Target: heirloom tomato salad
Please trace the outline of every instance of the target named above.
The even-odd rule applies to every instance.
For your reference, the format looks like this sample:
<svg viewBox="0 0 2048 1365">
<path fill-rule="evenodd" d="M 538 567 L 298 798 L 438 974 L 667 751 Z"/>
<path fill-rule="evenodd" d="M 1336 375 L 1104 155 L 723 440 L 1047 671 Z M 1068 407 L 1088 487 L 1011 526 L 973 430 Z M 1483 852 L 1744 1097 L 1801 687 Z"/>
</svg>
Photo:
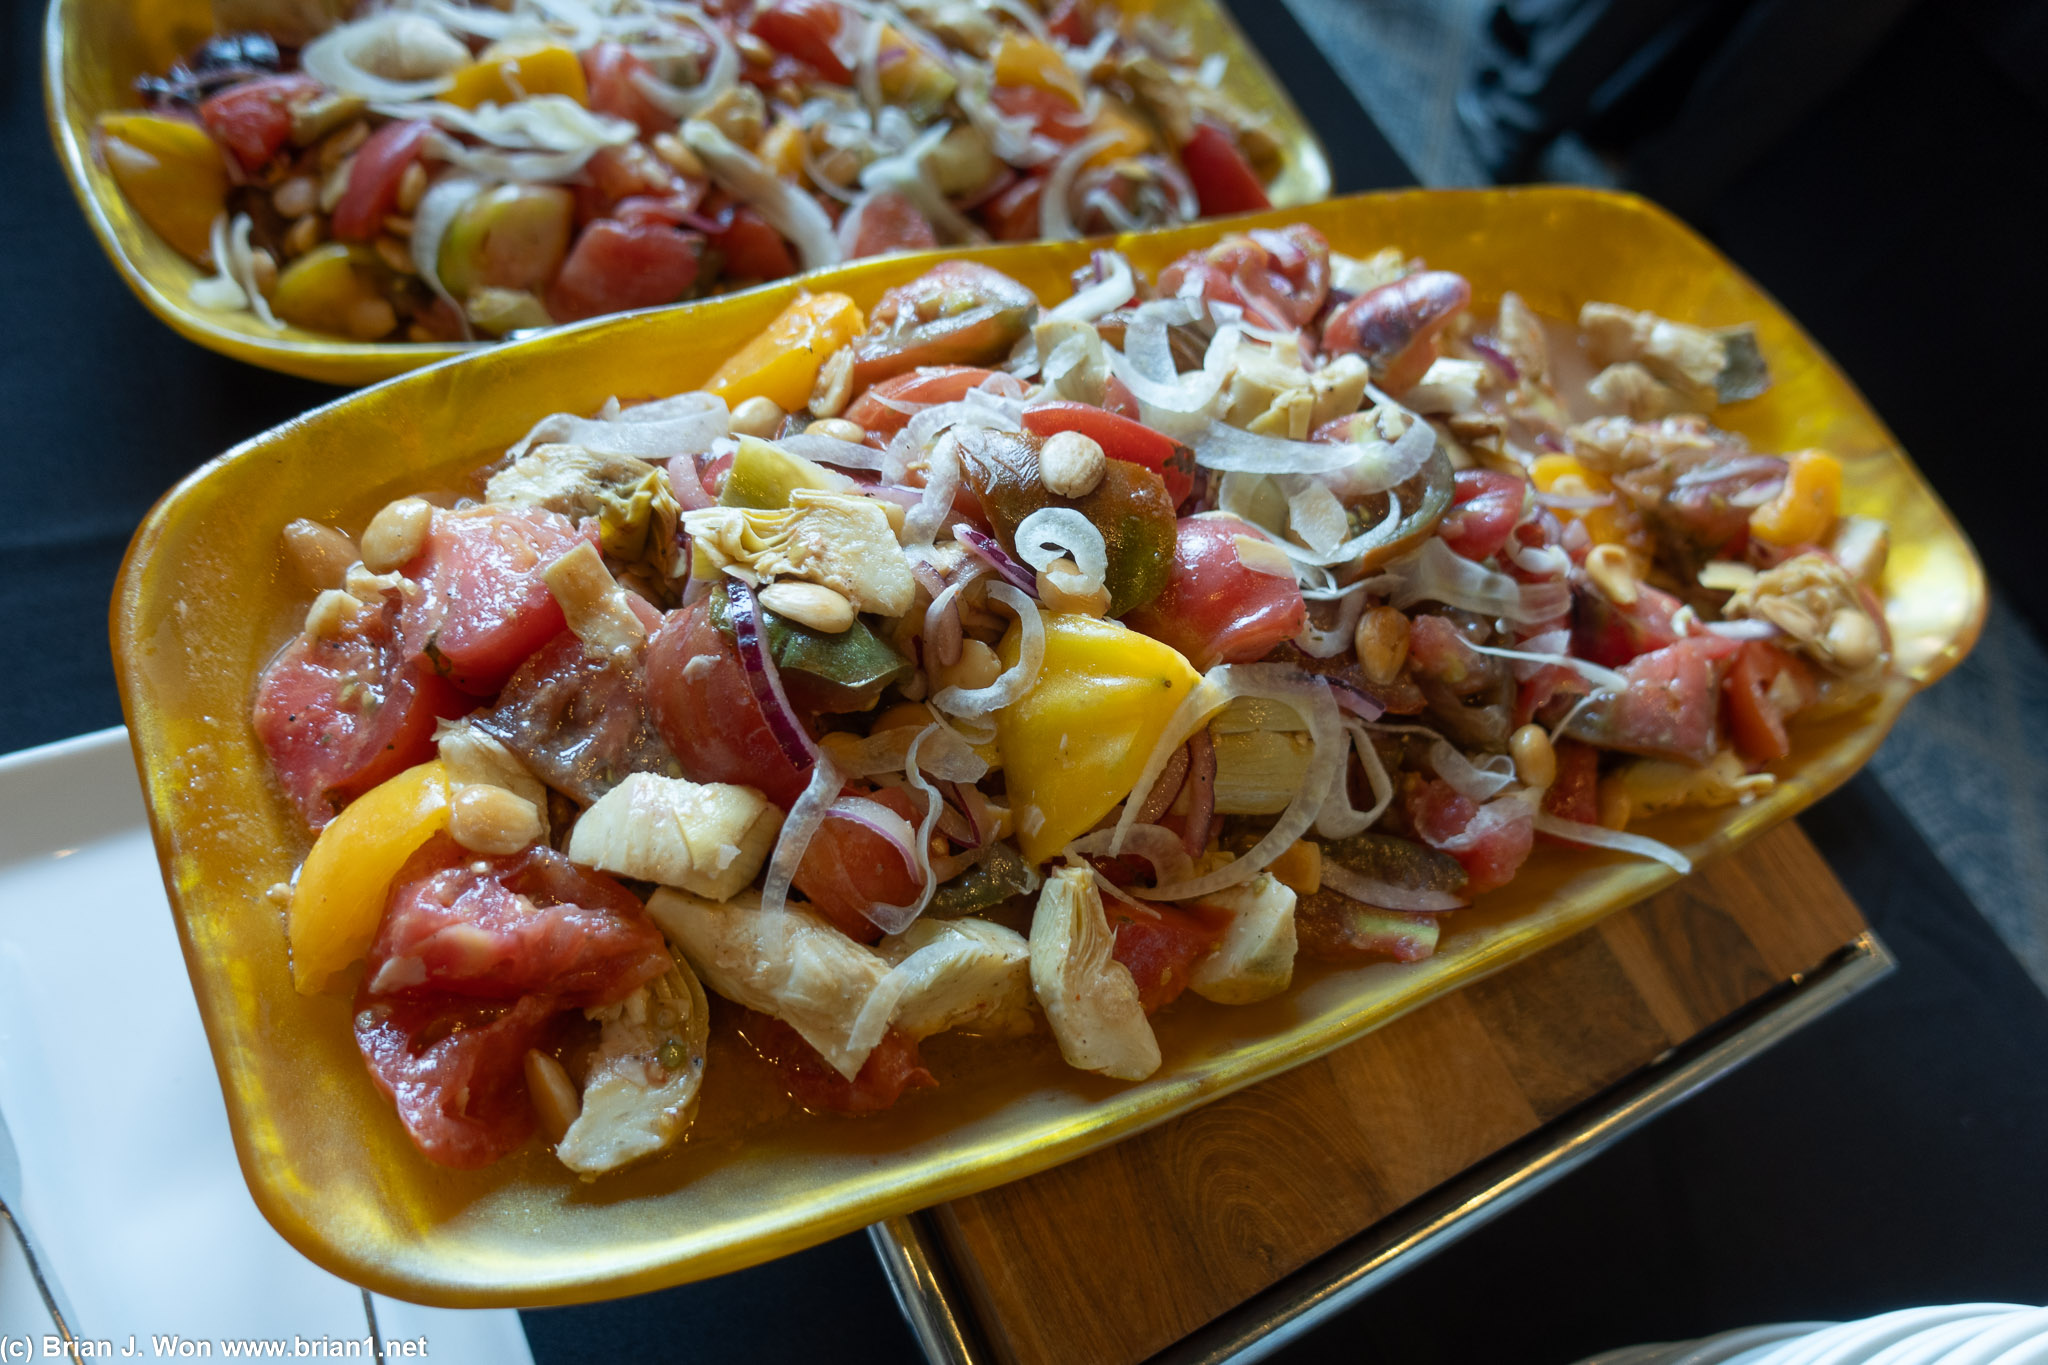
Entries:
<svg viewBox="0 0 2048 1365">
<path fill-rule="evenodd" d="M 1390 251 L 1351 260 L 1298 226 L 1228 236 L 1144 280 L 1116 253 L 1098 250 L 1055 304 L 986 265 L 951 260 L 884 294 L 868 314 L 844 294 L 803 294 L 696 392 L 544 419 L 462 486 L 391 501 L 355 536 L 304 520 L 285 529 L 286 550 L 318 595 L 255 689 L 253 721 L 281 789 L 317 837 L 286 898 L 292 967 L 301 990 L 352 989 L 361 1054 L 425 1156 L 458 1167 L 492 1162 L 541 1126 L 563 1163 L 589 1177 L 656 1152 L 684 1133 L 703 1085 L 712 1006 L 807 1110 L 871 1113 L 941 1082 L 919 1050 L 937 1032 L 1047 1036 L 1071 1066 L 1135 1082 L 1162 1065 L 1152 1015 L 1271 998 L 1307 963 L 1417 962 L 1434 952 L 1447 917 L 1513 878 L 1539 838 L 1688 864 L 1631 824 L 1664 808 L 1744 802 L 1770 790 L 1795 717 L 1866 701 L 1888 668 L 1881 523 L 1838 514 L 1841 467 L 1826 451 L 1756 452 L 1712 416 L 1769 383 L 1750 330 L 1708 330 L 1599 301 L 1572 320 L 1539 318 L 1512 292 L 1481 313 L 1464 278 Z"/>
<path fill-rule="evenodd" d="M 1185 31 L 1097 0 L 363 0 L 213 0 L 217 34 L 167 73 L 139 81 L 146 108 L 101 117 L 98 155 L 137 214 L 178 251 L 215 274 L 192 287 L 194 302 L 361 341 L 446 342 L 482 338 L 690 298 L 882 252 L 957 243 L 1112 233 L 1268 206 L 1265 186 L 1282 168 L 1282 144 L 1267 122 L 1220 91 L 1225 57 L 1195 52 Z"/>
</svg>

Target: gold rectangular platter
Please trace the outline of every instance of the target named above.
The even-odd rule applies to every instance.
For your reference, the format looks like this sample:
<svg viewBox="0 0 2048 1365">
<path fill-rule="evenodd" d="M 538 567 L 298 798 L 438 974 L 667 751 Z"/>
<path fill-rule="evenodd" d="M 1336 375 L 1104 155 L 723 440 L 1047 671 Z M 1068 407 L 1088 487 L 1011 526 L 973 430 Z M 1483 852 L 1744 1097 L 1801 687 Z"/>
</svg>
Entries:
<svg viewBox="0 0 2048 1365">
<path fill-rule="evenodd" d="M 1305 971 L 1283 998 L 1234 1010 L 1185 999 L 1157 1020 L 1166 1064 L 1147 1082 L 1123 1086 L 1065 1068 L 1050 1045 L 1013 1052 L 871 1119 L 782 1121 L 750 1132 L 721 1109 L 716 1053 L 694 1139 L 663 1160 L 583 1185 L 535 1145 L 485 1172 L 442 1171 L 417 1155 L 355 1054 L 346 995 L 303 998 L 292 990 L 278 908 L 264 891 L 290 876 L 308 840 L 270 781 L 247 717 L 255 673 L 294 628 L 305 597 L 281 559 L 279 530 L 300 515 L 356 528 L 390 496 L 453 483 L 553 411 L 591 412 L 613 395 L 630 402 L 692 389 L 797 292 L 794 284 L 567 329 L 416 372 L 333 403 L 238 447 L 194 474 L 153 510 L 130 547 L 111 613 L 118 673 L 168 887 L 246 1177 L 269 1220 L 315 1262 L 384 1293 L 446 1305 L 561 1303 L 638 1292 L 763 1261 L 876 1221 L 1014 1179 L 1086 1152 L 1325 1052 L 1443 993 L 1556 942 L 1675 879 L 1663 865 L 1544 845 L 1513 884 L 1451 920 L 1440 953 L 1422 964 Z M 1777 382 L 1765 397 L 1723 411 L 1722 419 L 1768 451 L 1824 446 L 1845 458 L 1845 510 L 1887 518 L 1896 539 L 1884 592 L 1902 673 L 1866 711 L 1799 728 L 1775 792 L 1751 805 L 1663 817 L 1645 828 L 1702 858 L 1734 846 L 1792 815 L 1844 780 L 1871 755 L 1911 694 L 1952 667 L 1974 642 L 1986 603 L 1982 573 L 1964 536 L 1860 396 L 1788 316 L 1708 245 L 1656 207 L 1631 197 L 1567 188 L 1365 195 L 1263 216 L 1268 224 L 1306 220 L 1351 254 L 1393 245 L 1471 277 L 1480 308 L 1512 286 L 1543 312 L 1571 317 L 1585 299 L 1609 300 L 1712 326 L 1754 321 Z M 1056 301 L 1089 243 L 990 248 L 973 253 Z M 850 292 L 863 306 L 929 266 L 926 258 L 869 260 L 805 282 Z M 1220 234 L 1211 224 L 1119 241 L 1146 273 Z"/>
<path fill-rule="evenodd" d="M 373 382 L 480 348 L 464 343 L 352 342 L 290 326 L 272 329 L 250 313 L 204 309 L 191 302 L 188 290 L 204 273 L 164 241 L 133 212 L 94 149 L 93 134 L 100 114 L 139 107 L 133 83 L 144 74 L 160 74 L 213 33 L 210 0 L 50 0 L 44 35 L 44 73 L 47 116 L 56 152 L 79 204 L 110 260 L 144 305 L 171 328 L 204 347 L 265 368 L 350 387 Z M 1245 107 L 1268 117 L 1284 149 L 1284 168 L 1267 190 L 1276 207 L 1318 202 L 1330 192 L 1330 171 L 1321 143 L 1218 0 L 1122 0 L 1123 11 L 1149 13 L 1189 34 L 1196 52 L 1224 54 L 1228 61 L 1222 87 Z"/>
</svg>

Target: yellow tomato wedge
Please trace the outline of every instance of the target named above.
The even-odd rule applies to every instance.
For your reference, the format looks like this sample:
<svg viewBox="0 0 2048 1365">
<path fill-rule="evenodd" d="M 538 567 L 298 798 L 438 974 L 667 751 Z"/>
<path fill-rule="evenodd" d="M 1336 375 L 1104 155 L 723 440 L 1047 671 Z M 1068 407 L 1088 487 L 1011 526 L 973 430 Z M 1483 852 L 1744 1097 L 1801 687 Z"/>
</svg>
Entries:
<svg viewBox="0 0 2048 1365">
<path fill-rule="evenodd" d="M 997 46 L 993 58 L 994 82 L 999 85 L 1016 86 L 1034 86 L 1065 97 L 1077 108 L 1083 103 L 1083 95 L 1079 80 L 1061 53 L 1050 44 L 1025 34 L 1011 32 L 1005 34 Z"/>
<path fill-rule="evenodd" d="M 830 292 L 797 297 L 760 333 L 721 365 L 704 388 L 724 399 L 731 408 L 756 395 L 771 399 L 788 412 L 803 407 L 810 399 L 823 360 L 864 332 L 867 323 L 860 308 L 845 294 Z"/>
<path fill-rule="evenodd" d="M 567 47 L 549 44 L 526 52 L 487 57 L 455 72 L 451 88 L 441 97 L 447 102 L 471 110 L 486 102 L 503 105 L 541 94 L 561 94 L 580 104 L 588 105 L 587 83 L 579 57 Z"/>
<path fill-rule="evenodd" d="M 1777 497 L 1753 510 L 1749 519 L 1750 533 L 1761 541 L 1783 548 L 1824 543 L 1838 516 L 1842 476 L 1841 462 L 1823 450 L 1805 450 L 1789 457 L 1786 482 Z"/>
<path fill-rule="evenodd" d="M 1538 458 L 1530 468 L 1530 476 L 1538 491 L 1569 496 L 1611 494 L 1614 487 L 1606 475 L 1586 468 L 1575 456 L 1564 454 L 1546 454 Z M 1582 520 L 1591 539 L 1596 544 L 1627 544 L 1635 527 L 1633 512 L 1617 499 L 1607 505 L 1584 509 L 1560 509 L 1557 514 L 1562 519 Z"/>
<path fill-rule="evenodd" d="M 1026 696 L 996 714 L 997 734 L 1021 851 L 1028 862 L 1043 862 L 1090 828 L 1129 794 L 1167 724 L 1199 676 L 1185 658 L 1169 646 L 1107 619 L 1067 614 L 1045 616 L 1046 650 L 1039 678 Z M 1020 629 L 1013 625 L 997 651 L 1006 669 L 1019 657 Z"/>
<path fill-rule="evenodd" d="M 219 148 L 204 130 L 191 122 L 141 113 L 103 115 L 99 123 L 101 156 L 127 201 L 151 228 L 182 254 L 201 265 L 210 263 L 212 222 L 223 210 L 229 181 Z"/>
<path fill-rule="evenodd" d="M 437 759 L 402 772 L 355 800 L 322 830 L 302 867 L 289 909 L 287 927 L 295 984 L 301 993 L 316 993 L 337 972 L 364 955 L 373 941 L 386 904 L 390 883 L 413 852 L 448 824 L 451 793 L 444 767 Z"/>
</svg>

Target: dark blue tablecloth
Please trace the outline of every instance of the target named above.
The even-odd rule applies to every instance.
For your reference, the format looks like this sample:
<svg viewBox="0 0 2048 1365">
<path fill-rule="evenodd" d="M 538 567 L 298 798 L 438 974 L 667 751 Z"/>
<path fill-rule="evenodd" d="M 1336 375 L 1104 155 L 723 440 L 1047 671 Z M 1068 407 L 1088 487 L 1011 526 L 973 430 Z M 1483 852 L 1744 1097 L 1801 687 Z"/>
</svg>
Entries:
<svg viewBox="0 0 2048 1365">
<path fill-rule="evenodd" d="M 1806 825 L 1903 962 L 1898 976 L 1284 1353 L 1284 1360 L 1561 1361 L 1622 1341 L 1688 1335 L 1751 1320 L 1862 1314 L 1898 1304 L 1960 1298 L 2048 1298 L 2048 1197 L 2039 1162 L 2048 1145 L 2048 1007 L 1874 782 L 1861 781 L 1808 816 Z M 106 605 L 122 549 L 146 508 L 185 471 L 336 392 L 220 359 L 174 336 L 143 311 L 99 254 L 63 183 L 42 124 L 38 8 L 18 0 L 7 11 L 6 85 L 0 91 L 0 414 L 7 515 L 0 517 L 0 634 L 8 654 L 0 711 L 0 753 L 120 722 L 105 634 Z M 914 1350 L 864 1238 L 847 1238 L 748 1272 L 629 1301 L 526 1315 L 538 1365 L 600 1361 L 904 1361 Z M 1277 0 L 1238 0 L 1237 12 L 1328 145 L 1340 191 L 1407 183 L 1410 176 Z"/>
</svg>

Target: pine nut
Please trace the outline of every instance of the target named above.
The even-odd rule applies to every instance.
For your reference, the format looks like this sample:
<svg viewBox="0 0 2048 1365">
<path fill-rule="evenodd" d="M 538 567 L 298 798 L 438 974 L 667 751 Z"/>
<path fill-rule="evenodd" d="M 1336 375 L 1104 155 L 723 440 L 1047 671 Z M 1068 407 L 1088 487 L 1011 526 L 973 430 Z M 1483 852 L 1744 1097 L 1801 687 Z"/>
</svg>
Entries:
<svg viewBox="0 0 2048 1365">
<path fill-rule="evenodd" d="M 411 218 L 396 214 L 386 215 L 382 221 L 384 230 L 390 237 L 401 239 L 409 239 L 413 231 L 414 224 Z M 411 263 L 409 250 L 405 270 L 410 271 L 416 267 Z"/>
<path fill-rule="evenodd" d="M 782 408 L 771 399 L 764 396 L 755 396 L 745 400 L 732 410 L 728 429 L 734 436 L 745 435 L 766 439 L 772 438 L 778 432 L 785 415 Z"/>
<path fill-rule="evenodd" d="M 395 205 L 400 214 L 411 215 L 417 207 L 427 188 L 428 178 L 424 167 L 416 160 L 406 167 L 399 183 Z"/>
<path fill-rule="evenodd" d="M 285 235 L 282 245 L 288 256 L 295 257 L 304 254 L 320 243 L 324 231 L 322 221 L 316 213 L 309 212 L 295 220 Z"/>
<path fill-rule="evenodd" d="M 651 142 L 651 148 L 656 156 L 679 174 L 695 179 L 704 179 L 707 175 L 706 169 L 697 154 L 674 132 L 664 132 L 656 135 Z"/>
<path fill-rule="evenodd" d="M 951 666 L 941 665 L 933 668 L 933 684 L 939 690 L 955 686 L 971 691 L 992 685 L 1002 674 L 1003 666 L 995 650 L 985 643 L 970 638 L 962 640 L 960 658 Z"/>
<path fill-rule="evenodd" d="M 431 526 L 433 507 L 422 498 L 407 497 L 393 501 L 378 512 L 363 533 L 360 544 L 363 565 L 374 574 L 399 570 L 419 553 Z"/>
<path fill-rule="evenodd" d="M 1077 614 L 1100 617 L 1108 613 L 1109 595 L 1105 586 L 1084 579 L 1072 558 L 1062 557 L 1054 560 L 1037 573 L 1038 594 L 1045 610 L 1058 614 Z"/>
<path fill-rule="evenodd" d="M 357 300 L 349 306 L 346 315 L 346 325 L 349 335 L 358 341 L 372 341 L 383 337 L 393 330 L 397 322 L 395 309 L 386 299 L 372 297 Z"/>
<path fill-rule="evenodd" d="M 1040 478 L 1045 489 L 1056 496 L 1071 498 L 1085 497 L 1099 485 L 1106 471 L 1107 458 L 1099 443 L 1080 432 L 1064 431 L 1048 436 L 1039 452 Z"/>
<path fill-rule="evenodd" d="M 395 274 L 408 275 L 416 272 L 409 246 L 391 235 L 380 235 L 375 240 L 374 247 L 379 257 Z"/>
<path fill-rule="evenodd" d="M 830 634 L 844 633 L 856 620 L 853 605 L 844 595 L 829 587 L 799 580 L 772 583 L 760 591 L 759 600 L 762 607 L 811 629 Z"/>
<path fill-rule="evenodd" d="M 317 154 L 317 163 L 322 171 L 333 171 L 367 139 L 369 132 L 367 123 L 359 119 L 323 141 Z"/>
<path fill-rule="evenodd" d="M 539 813 L 533 802 L 503 788 L 482 783 L 462 787 L 451 802 L 448 830 L 459 845 L 474 852 L 497 856 L 513 854 L 533 843 L 543 832 Z"/>
<path fill-rule="evenodd" d="M 865 443 L 867 434 L 864 428 L 844 418 L 832 417 L 809 422 L 804 434 L 824 436 L 857 444 Z"/>
<path fill-rule="evenodd" d="M 524 1060 L 524 1069 L 532 1105 L 551 1142 L 559 1143 L 580 1114 L 581 1104 L 580 1096 L 560 1062 L 536 1049 L 529 1049 Z"/>
<path fill-rule="evenodd" d="M 353 161 L 350 157 L 327 171 L 321 185 L 318 198 L 318 209 L 324 213 L 332 213 L 346 192 L 351 177 Z"/>
<path fill-rule="evenodd" d="M 273 207 L 285 219 L 296 220 L 313 211 L 318 202 L 318 184 L 309 176 L 295 175 L 282 182 L 272 194 Z"/>
<path fill-rule="evenodd" d="M 304 518 L 289 523 L 281 533 L 284 547 L 300 578 L 309 587 L 319 590 L 342 587 L 348 567 L 357 561 L 359 556 L 354 544 L 343 532 Z"/>
<path fill-rule="evenodd" d="M 1556 754 L 1551 739 L 1543 727 L 1533 724 L 1525 724 L 1515 731 L 1510 739 L 1509 747 L 1517 775 L 1525 786 L 1545 790 L 1554 784 L 1557 772 Z"/>
<path fill-rule="evenodd" d="M 809 410 L 817 418 L 838 418 L 844 412 L 851 397 L 853 362 L 853 346 L 843 346 L 828 357 L 821 367 L 809 403 Z M 865 441 L 865 434 L 863 430 L 860 435 L 846 438 L 857 441 Z"/>
<path fill-rule="evenodd" d="M 765 66 L 772 64 L 776 54 L 774 49 L 758 36 L 749 31 L 743 30 L 734 36 L 734 47 L 751 64 Z"/>
<path fill-rule="evenodd" d="M 1864 612 L 1849 606 L 1836 611 L 1829 622 L 1824 641 L 1828 653 L 1843 668 L 1853 672 L 1866 667 L 1877 659 L 1881 649 L 1881 641 L 1874 624 Z"/>
<path fill-rule="evenodd" d="M 1354 634 L 1354 648 L 1362 669 L 1368 680 L 1379 686 L 1390 686 L 1397 680 L 1405 663 L 1409 651 L 1410 623 L 1408 617 L 1396 608 L 1384 605 L 1369 609 L 1361 615 Z"/>
<path fill-rule="evenodd" d="M 1594 546 L 1588 553 L 1585 562 L 1586 572 L 1596 588 L 1614 604 L 1625 607 L 1635 604 L 1639 597 L 1639 591 L 1629 553 L 1619 544 L 1605 543 Z"/>
<path fill-rule="evenodd" d="M 318 594 L 308 610 L 304 625 L 304 632 L 310 639 L 321 640 L 337 638 L 362 609 L 364 605 L 347 592 L 337 589 L 327 589 Z"/>
</svg>

